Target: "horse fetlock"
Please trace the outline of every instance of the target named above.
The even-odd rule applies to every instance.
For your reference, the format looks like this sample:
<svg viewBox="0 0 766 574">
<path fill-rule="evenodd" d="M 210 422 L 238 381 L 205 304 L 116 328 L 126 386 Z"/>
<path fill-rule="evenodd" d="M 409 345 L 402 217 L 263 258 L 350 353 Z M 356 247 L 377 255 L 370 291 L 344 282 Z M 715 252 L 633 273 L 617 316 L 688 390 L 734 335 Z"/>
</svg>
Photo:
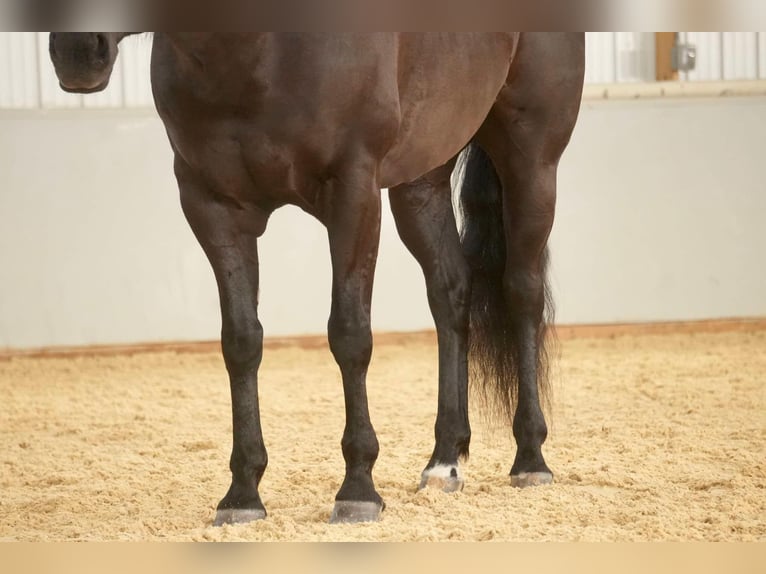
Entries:
<svg viewBox="0 0 766 574">
<path fill-rule="evenodd" d="M 346 432 L 341 442 L 342 452 L 347 463 L 352 466 L 360 465 L 371 469 L 378 457 L 379 453 L 379 443 L 374 430 L 371 429 L 365 432 Z"/>
<path fill-rule="evenodd" d="M 436 464 L 441 461 L 446 461 L 457 460 L 461 458 L 468 458 L 471 435 L 470 428 L 466 425 L 465 429 L 455 429 L 456 424 L 451 424 L 447 427 L 437 423 L 436 430 L 436 445 L 429 466 Z"/>
<path fill-rule="evenodd" d="M 548 429 L 541 411 L 540 412 L 539 407 L 530 413 L 525 413 L 520 407 L 514 416 L 513 429 L 513 434 L 519 448 L 525 448 L 531 445 L 533 448 L 537 448 L 544 443 L 547 438 L 548 433 Z"/>
<path fill-rule="evenodd" d="M 250 477 L 256 477 L 259 481 L 268 464 L 268 455 L 265 447 L 262 442 L 255 442 L 254 444 L 240 445 L 236 445 L 232 450 L 230 458 L 230 469 L 235 476 Z"/>
</svg>

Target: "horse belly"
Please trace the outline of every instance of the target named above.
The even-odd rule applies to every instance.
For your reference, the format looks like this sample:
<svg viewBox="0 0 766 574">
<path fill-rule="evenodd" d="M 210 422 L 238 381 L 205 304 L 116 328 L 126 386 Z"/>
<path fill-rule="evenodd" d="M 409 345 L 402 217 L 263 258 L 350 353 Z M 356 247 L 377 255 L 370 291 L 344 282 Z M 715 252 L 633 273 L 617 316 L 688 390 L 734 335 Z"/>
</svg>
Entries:
<svg viewBox="0 0 766 574">
<path fill-rule="evenodd" d="M 515 36 L 497 33 L 480 33 L 441 37 L 418 36 L 415 40 L 421 44 L 416 47 L 404 47 L 418 54 L 408 61 L 406 51 L 400 65 L 400 97 L 401 119 L 398 137 L 383 159 L 381 167 L 381 185 L 389 187 L 412 181 L 449 161 L 470 141 L 485 120 L 507 80 L 510 65 L 517 41 Z"/>
</svg>

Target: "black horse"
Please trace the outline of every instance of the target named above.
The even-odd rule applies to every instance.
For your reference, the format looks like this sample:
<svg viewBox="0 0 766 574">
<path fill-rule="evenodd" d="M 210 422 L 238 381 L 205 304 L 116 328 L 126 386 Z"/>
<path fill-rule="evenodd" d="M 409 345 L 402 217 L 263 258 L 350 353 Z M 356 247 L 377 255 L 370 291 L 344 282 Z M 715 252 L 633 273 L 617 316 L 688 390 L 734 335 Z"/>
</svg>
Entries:
<svg viewBox="0 0 766 574">
<path fill-rule="evenodd" d="M 550 483 L 553 478 L 540 450 L 548 432 L 540 404 L 546 389 L 545 330 L 547 240 L 554 220 L 557 164 L 568 142 L 578 114 L 584 73 L 584 35 L 580 33 L 156 33 L 153 40 L 152 75 L 154 98 L 172 145 L 183 211 L 214 270 L 220 294 L 223 354 L 230 378 L 233 412 L 232 484 L 218 508 L 215 524 L 245 522 L 266 517 L 257 488 L 267 464 L 259 413 L 257 374 L 262 355 L 263 331 L 257 315 L 258 265 L 257 243 L 273 210 L 285 204 L 298 205 L 327 226 L 333 271 L 332 304 L 328 326 L 329 344 L 342 374 L 347 416 L 341 446 L 346 463 L 345 479 L 337 495 L 331 522 L 376 521 L 384 505 L 371 478 L 379 447 L 369 416 L 365 379 L 372 348 L 370 302 L 380 232 L 381 188 L 387 188 L 400 237 L 423 268 L 439 343 L 439 393 L 433 454 L 422 474 L 421 487 L 434 486 L 450 492 L 463 487 L 459 461 L 469 450 L 468 390 L 469 368 L 497 411 L 510 419 L 518 448 L 511 470 L 511 485 L 522 486 Z M 124 33 L 52 33 L 49 51 L 63 90 L 88 94 L 106 88 Z M 464 149 L 459 199 L 463 223 L 459 234 L 452 206 L 450 178 Z"/>
</svg>

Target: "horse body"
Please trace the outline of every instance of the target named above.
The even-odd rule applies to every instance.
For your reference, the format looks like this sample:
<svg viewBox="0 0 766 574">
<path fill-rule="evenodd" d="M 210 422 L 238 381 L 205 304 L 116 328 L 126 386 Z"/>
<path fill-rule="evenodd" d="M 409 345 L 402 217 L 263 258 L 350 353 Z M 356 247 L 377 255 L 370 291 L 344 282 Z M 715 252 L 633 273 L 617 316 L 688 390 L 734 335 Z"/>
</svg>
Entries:
<svg viewBox="0 0 766 574">
<path fill-rule="evenodd" d="M 500 90 L 505 83 L 518 39 L 518 34 L 500 33 L 450 33 L 428 34 L 405 33 L 399 35 L 398 59 L 390 65 L 396 66 L 400 115 L 396 140 L 383 159 L 381 174 L 383 187 L 391 187 L 412 181 L 447 162 L 459 153 L 485 120 Z M 455 76 L 464 79 L 462 84 L 454 82 Z"/>
<path fill-rule="evenodd" d="M 517 34 L 455 33 L 443 34 L 379 33 L 332 35 L 290 34 L 264 34 L 258 37 L 224 34 L 156 35 L 153 56 L 153 82 L 156 104 L 177 154 L 211 186 L 241 203 L 255 203 L 267 211 L 283 203 L 294 203 L 316 215 L 321 215 L 317 203 L 324 182 L 362 153 L 370 154 L 379 187 L 392 187 L 412 180 L 445 163 L 459 152 L 478 129 L 505 83 Z M 221 67 L 222 54 L 237 54 Z M 460 85 L 452 81 L 456 75 L 466 80 Z"/>
<path fill-rule="evenodd" d="M 333 271 L 332 305 L 328 325 L 329 346 L 341 370 L 346 406 L 346 425 L 341 443 L 347 470 L 330 520 L 338 522 L 375 520 L 384 506 L 371 477 L 379 446 L 367 406 L 366 374 L 371 354 L 370 304 L 380 228 L 380 188 L 389 186 L 392 211 L 401 238 L 423 269 L 439 342 L 439 394 L 434 451 L 422 475 L 421 485 L 451 491 L 463 488 L 459 459 L 468 455 L 470 432 L 467 407 L 469 351 L 480 384 L 487 387 L 500 412 L 512 422 L 518 450 L 511 471 L 512 484 L 523 487 L 553 480 L 540 450 L 548 432 L 539 401 L 546 388 L 545 370 L 546 246 L 554 215 L 556 168 L 577 119 L 584 71 L 584 36 L 576 33 L 383 33 L 365 34 L 249 33 L 156 33 L 152 59 L 152 81 L 156 104 L 172 145 L 183 210 L 216 275 L 222 312 L 222 346 L 232 392 L 233 440 L 230 489 L 219 505 L 215 524 L 250 521 L 266 516 L 257 488 L 267 464 L 258 404 L 258 370 L 262 355 L 263 330 L 258 318 L 258 241 L 273 210 L 289 202 L 316 216 L 327 227 Z M 105 88 L 123 34 L 51 34 L 51 55 L 64 90 L 87 92 Z M 461 150 L 468 147 L 460 196 L 464 223 L 462 236 L 457 233 L 449 181 Z"/>
</svg>

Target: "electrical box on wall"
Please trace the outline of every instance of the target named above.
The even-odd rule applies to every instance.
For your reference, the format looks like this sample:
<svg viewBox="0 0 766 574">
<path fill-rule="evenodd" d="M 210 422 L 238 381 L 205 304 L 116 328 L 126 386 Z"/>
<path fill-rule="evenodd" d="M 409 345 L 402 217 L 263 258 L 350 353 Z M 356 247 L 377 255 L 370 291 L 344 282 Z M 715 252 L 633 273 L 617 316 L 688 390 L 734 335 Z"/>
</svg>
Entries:
<svg viewBox="0 0 766 574">
<path fill-rule="evenodd" d="M 676 43 L 673 48 L 671 54 L 671 62 L 674 70 L 680 72 L 690 72 L 696 70 L 697 53 L 696 46 L 688 43 Z"/>
</svg>

